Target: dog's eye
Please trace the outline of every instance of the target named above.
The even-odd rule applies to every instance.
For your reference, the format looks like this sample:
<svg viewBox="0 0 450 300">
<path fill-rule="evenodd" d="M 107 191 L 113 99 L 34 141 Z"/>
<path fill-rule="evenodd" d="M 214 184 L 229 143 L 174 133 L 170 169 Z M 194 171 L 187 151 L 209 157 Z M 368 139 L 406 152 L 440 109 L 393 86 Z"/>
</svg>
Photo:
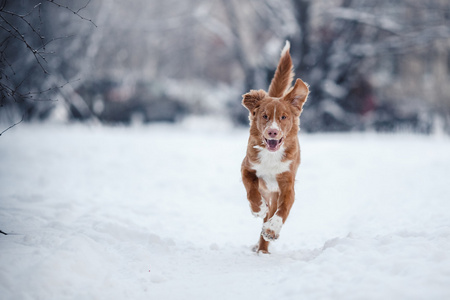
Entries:
<svg viewBox="0 0 450 300">
<path fill-rule="evenodd" d="M 263 117 L 266 121 L 268 118 L 268 116 L 264 114 Z"/>
<path fill-rule="evenodd" d="M 288 117 L 285 116 L 282 116 L 281 119 L 284 120 Z"/>
</svg>

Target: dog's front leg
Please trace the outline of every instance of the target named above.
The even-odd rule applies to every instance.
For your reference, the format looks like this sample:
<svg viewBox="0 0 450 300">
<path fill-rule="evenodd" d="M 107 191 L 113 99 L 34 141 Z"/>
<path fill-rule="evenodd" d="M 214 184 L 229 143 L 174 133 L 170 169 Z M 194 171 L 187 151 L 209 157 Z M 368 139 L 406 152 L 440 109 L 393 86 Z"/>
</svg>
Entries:
<svg viewBox="0 0 450 300">
<path fill-rule="evenodd" d="M 247 197 L 250 204 L 251 209 L 252 213 L 255 217 L 259 217 L 263 218 L 267 215 L 268 209 L 267 203 L 262 197 L 259 191 L 259 181 L 256 175 L 256 171 L 249 169 L 245 167 L 242 167 L 242 179 L 247 192 Z"/>
<path fill-rule="evenodd" d="M 285 222 L 288 216 L 295 199 L 295 194 L 294 187 L 295 177 L 290 175 L 289 173 L 285 174 L 284 173 L 279 175 L 277 179 L 279 185 L 280 193 L 277 203 L 277 209 L 275 213 L 268 221 L 263 224 L 262 233 L 262 237 L 267 241 L 276 240 L 279 236 L 282 226 Z"/>
</svg>

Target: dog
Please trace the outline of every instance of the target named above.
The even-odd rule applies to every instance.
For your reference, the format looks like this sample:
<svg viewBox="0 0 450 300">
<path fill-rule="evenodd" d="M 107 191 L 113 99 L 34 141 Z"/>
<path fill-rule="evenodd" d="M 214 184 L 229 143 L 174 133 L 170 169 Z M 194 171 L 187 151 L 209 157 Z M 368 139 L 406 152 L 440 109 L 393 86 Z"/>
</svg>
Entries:
<svg viewBox="0 0 450 300">
<path fill-rule="evenodd" d="M 251 210 L 254 216 L 263 218 L 263 225 L 258 244 L 254 248 L 254 252 L 269 253 L 268 249 L 270 241 L 274 241 L 279 237 L 280 231 L 288 216 L 295 199 L 294 187 L 296 174 L 300 163 L 300 148 L 298 138 L 298 134 L 300 122 L 299 118 L 309 94 L 309 87 L 300 79 L 296 79 L 295 84 L 291 87 L 294 76 L 293 65 L 290 53 L 290 42 L 286 41 L 275 73 L 267 92 L 263 90 L 253 90 L 243 95 L 242 105 L 249 111 L 250 131 L 246 155 L 241 166 L 241 173 Z"/>
</svg>

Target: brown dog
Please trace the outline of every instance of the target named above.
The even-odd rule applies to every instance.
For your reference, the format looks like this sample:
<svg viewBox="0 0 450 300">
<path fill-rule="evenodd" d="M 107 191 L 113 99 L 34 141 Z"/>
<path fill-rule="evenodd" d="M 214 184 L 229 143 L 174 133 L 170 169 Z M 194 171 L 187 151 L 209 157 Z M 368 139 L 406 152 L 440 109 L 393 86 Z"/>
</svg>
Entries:
<svg viewBox="0 0 450 300">
<path fill-rule="evenodd" d="M 243 160 L 241 170 L 243 182 L 245 186 L 252 213 L 256 216 L 264 219 L 262 230 L 259 243 L 254 250 L 259 252 L 268 253 L 269 242 L 278 238 L 282 226 L 286 221 L 295 198 L 294 186 L 296 173 L 300 162 L 300 149 L 298 139 L 299 119 L 303 106 L 307 99 L 309 92 L 308 86 L 301 80 L 297 79 L 294 86 L 290 88 L 294 76 L 292 60 L 289 51 L 290 45 L 287 41 L 283 51 L 273 79 L 270 85 L 268 93 L 263 90 L 252 90 L 243 96 L 242 104 L 249 110 L 250 130 L 246 156 Z"/>
</svg>

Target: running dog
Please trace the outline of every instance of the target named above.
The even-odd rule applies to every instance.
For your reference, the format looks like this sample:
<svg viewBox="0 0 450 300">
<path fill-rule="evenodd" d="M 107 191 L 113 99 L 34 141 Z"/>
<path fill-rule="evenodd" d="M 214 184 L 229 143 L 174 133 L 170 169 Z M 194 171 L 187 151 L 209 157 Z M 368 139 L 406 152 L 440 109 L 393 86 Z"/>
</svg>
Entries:
<svg viewBox="0 0 450 300">
<path fill-rule="evenodd" d="M 288 216 L 295 199 L 294 183 L 297 170 L 300 163 L 300 150 L 298 135 L 300 121 L 299 118 L 309 93 L 309 88 L 301 79 L 297 79 L 293 87 L 291 87 L 294 76 L 292 60 L 289 52 L 290 46 L 288 40 L 282 52 L 274 77 L 267 92 L 263 90 L 253 90 L 243 95 L 242 105 L 249 110 L 250 132 L 246 155 L 242 163 L 241 170 L 242 178 L 246 191 L 251 210 L 254 216 L 263 218 L 264 222 L 258 245 L 253 249 L 257 252 L 268 253 L 269 242 L 275 240 L 279 237 L 280 231 Z"/>
</svg>

